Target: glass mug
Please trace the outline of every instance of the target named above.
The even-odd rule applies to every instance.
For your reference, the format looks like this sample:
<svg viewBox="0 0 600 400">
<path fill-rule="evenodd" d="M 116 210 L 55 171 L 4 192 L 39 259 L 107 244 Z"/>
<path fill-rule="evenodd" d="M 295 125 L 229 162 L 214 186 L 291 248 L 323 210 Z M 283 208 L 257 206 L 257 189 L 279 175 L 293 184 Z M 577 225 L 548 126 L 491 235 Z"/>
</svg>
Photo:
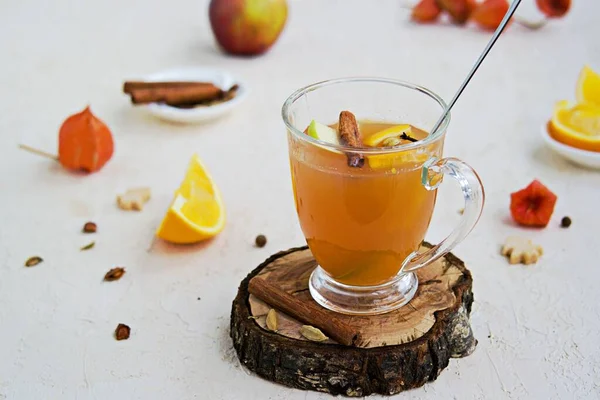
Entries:
<svg viewBox="0 0 600 400">
<path fill-rule="evenodd" d="M 282 116 L 287 128 L 292 182 L 296 207 L 301 227 L 311 251 L 318 264 L 309 279 L 310 293 L 317 303 L 331 310 L 347 314 L 381 314 L 401 307 L 412 299 L 419 285 L 415 270 L 431 263 L 450 251 L 469 234 L 481 215 L 484 202 L 483 186 L 475 171 L 461 160 L 442 157 L 444 139 L 450 120 L 449 114 L 437 131 L 427 134 L 447 106 L 440 97 L 427 89 L 402 81 L 379 78 L 343 78 L 313 84 L 295 92 L 283 103 Z M 312 120 L 330 124 L 345 109 L 355 114 L 362 130 L 377 123 L 409 124 L 423 130 L 423 140 L 392 148 L 355 148 L 323 142 L 303 133 Z M 432 248 L 419 252 L 434 210 L 437 188 L 446 174 L 458 181 L 465 200 L 464 212 L 460 223 L 447 238 Z M 364 165 L 359 168 L 349 166 L 348 160 L 351 156 L 364 158 Z"/>
</svg>

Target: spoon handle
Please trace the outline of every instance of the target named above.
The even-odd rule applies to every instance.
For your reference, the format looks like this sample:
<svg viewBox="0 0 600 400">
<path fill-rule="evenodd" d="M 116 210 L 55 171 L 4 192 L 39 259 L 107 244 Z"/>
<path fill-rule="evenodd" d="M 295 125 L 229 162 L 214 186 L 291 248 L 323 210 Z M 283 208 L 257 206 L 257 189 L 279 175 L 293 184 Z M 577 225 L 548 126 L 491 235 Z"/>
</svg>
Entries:
<svg viewBox="0 0 600 400">
<path fill-rule="evenodd" d="M 436 132 L 440 127 L 442 123 L 474 75 L 492 48 L 507 25 L 508 22 L 521 2 L 521 0 L 514 0 L 491 39 L 473 66 L 471 70 L 450 102 L 447 106 L 439 119 L 431 130 L 432 134 Z"/>
</svg>

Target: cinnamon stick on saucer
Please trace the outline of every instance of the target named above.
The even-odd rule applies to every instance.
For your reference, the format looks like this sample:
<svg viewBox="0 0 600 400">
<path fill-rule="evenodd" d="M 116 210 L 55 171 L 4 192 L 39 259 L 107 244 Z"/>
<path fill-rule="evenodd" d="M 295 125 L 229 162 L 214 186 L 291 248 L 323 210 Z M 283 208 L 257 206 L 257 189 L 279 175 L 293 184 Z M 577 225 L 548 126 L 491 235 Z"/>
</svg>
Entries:
<svg viewBox="0 0 600 400">
<path fill-rule="evenodd" d="M 218 98 L 222 95 L 222 89 L 212 85 L 201 85 L 166 87 L 156 87 L 135 89 L 130 92 L 131 99 L 134 104 L 163 103 L 174 105 L 185 103 L 197 103 Z"/>
<path fill-rule="evenodd" d="M 214 86 L 214 84 L 210 82 L 188 81 L 126 81 L 123 86 L 123 93 L 129 94 L 135 90 L 144 89 L 172 88 L 189 87 L 199 87 Z"/>
<path fill-rule="evenodd" d="M 355 148 L 359 148 L 363 147 L 358 124 L 354 115 L 348 111 L 342 111 L 340 114 L 338 128 L 342 144 Z M 364 164 L 364 158 L 362 154 L 352 152 L 347 154 L 348 160 L 348 166 L 353 167 L 362 167 Z"/>
<path fill-rule="evenodd" d="M 167 102 L 166 104 L 172 106 L 180 108 L 192 108 L 198 105 L 203 105 L 207 106 L 228 101 L 234 98 L 239 87 L 238 85 L 233 85 L 229 90 L 225 91 L 221 91 L 220 95 L 216 97 L 198 102 L 185 102 L 171 103 Z"/>
<path fill-rule="evenodd" d="M 126 81 L 123 86 L 124 93 L 129 94 L 133 104 L 163 103 L 168 105 L 185 108 L 192 107 L 199 105 L 208 105 L 229 100 L 234 97 L 238 89 L 238 85 L 232 86 L 229 90 L 225 91 L 210 82 L 202 82 L 192 81 L 188 82 L 180 81 L 155 82 L 133 81 Z"/>
</svg>

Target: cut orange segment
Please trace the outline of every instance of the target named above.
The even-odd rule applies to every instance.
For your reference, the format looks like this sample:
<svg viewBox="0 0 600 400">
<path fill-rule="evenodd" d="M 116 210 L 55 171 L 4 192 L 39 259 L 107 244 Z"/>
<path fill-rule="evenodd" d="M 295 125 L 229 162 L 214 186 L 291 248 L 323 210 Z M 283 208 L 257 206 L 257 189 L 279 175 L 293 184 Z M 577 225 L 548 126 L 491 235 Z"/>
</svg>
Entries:
<svg viewBox="0 0 600 400">
<path fill-rule="evenodd" d="M 195 154 L 191 160 L 185 177 L 179 189 L 175 192 L 175 196 L 169 208 L 156 233 L 157 237 L 173 243 L 186 244 L 199 242 L 213 237 L 223 230 L 225 222 L 225 212 L 219 191 L 199 157 Z"/>
<path fill-rule="evenodd" d="M 383 144 L 383 142 L 387 139 L 397 138 L 404 133 L 410 136 L 411 132 L 411 126 L 407 124 L 402 124 L 385 129 L 370 136 L 363 141 L 364 145 L 371 147 L 377 147 Z"/>
<path fill-rule="evenodd" d="M 571 105 L 568 101 L 560 101 L 556 106 L 551 120 L 548 126 L 550 135 L 558 141 L 567 145 L 584 150 L 600 152 L 600 107 L 588 103 L 584 104 Z"/>
<path fill-rule="evenodd" d="M 406 167 L 406 164 L 413 163 L 424 163 L 430 156 L 425 153 L 421 153 L 416 150 L 409 150 L 385 154 L 371 155 L 367 156 L 369 166 L 374 169 L 388 169 L 392 170 L 398 167 Z M 412 130 L 410 124 L 402 124 L 388 128 L 371 135 L 362 142 L 367 146 L 372 147 L 394 147 L 404 143 L 410 143 L 410 142 L 399 138 L 403 134 L 411 136 Z"/>
<path fill-rule="evenodd" d="M 600 107 L 600 75 L 594 71 L 588 66 L 584 66 L 578 78 L 576 90 L 576 98 L 579 103 L 589 103 Z"/>
<path fill-rule="evenodd" d="M 409 164 L 416 164 L 423 163 L 429 159 L 432 155 L 425 153 L 418 153 L 414 150 L 402 152 L 367 156 L 368 165 L 373 169 L 390 169 L 406 167 Z"/>
</svg>

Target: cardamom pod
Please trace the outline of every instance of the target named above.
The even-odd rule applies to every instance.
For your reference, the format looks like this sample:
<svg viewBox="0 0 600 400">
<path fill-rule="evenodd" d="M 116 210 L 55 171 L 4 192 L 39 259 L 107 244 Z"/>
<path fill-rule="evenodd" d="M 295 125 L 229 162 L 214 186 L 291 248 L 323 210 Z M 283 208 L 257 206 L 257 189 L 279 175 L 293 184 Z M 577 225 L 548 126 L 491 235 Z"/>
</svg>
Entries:
<svg viewBox="0 0 600 400">
<path fill-rule="evenodd" d="M 37 265 L 42 262 L 43 262 L 43 259 L 41 257 L 37 256 L 33 256 L 26 260 L 25 264 L 23 264 L 27 267 L 32 267 Z"/>
<path fill-rule="evenodd" d="M 274 309 L 270 309 L 266 317 L 266 325 L 268 329 L 274 332 L 277 332 L 278 325 L 277 322 L 277 314 L 275 310 Z"/>
<path fill-rule="evenodd" d="M 88 244 L 80 248 L 81 251 L 83 251 L 91 249 L 95 246 L 95 242 L 93 241 Z"/>
<path fill-rule="evenodd" d="M 118 280 L 124 275 L 125 271 L 125 269 L 121 267 L 117 267 L 110 270 L 106 273 L 104 277 L 104 281 L 114 281 Z"/>
<path fill-rule="evenodd" d="M 307 325 L 303 325 L 300 330 L 301 335 L 307 339 L 312 341 L 316 341 L 318 342 L 327 340 L 328 338 L 321 330 L 312 326 Z"/>
<path fill-rule="evenodd" d="M 381 143 L 386 147 L 393 147 L 398 145 L 401 144 L 401 140 L 395 137 L 391 137 L 386 139 Z"/>
</svg>

